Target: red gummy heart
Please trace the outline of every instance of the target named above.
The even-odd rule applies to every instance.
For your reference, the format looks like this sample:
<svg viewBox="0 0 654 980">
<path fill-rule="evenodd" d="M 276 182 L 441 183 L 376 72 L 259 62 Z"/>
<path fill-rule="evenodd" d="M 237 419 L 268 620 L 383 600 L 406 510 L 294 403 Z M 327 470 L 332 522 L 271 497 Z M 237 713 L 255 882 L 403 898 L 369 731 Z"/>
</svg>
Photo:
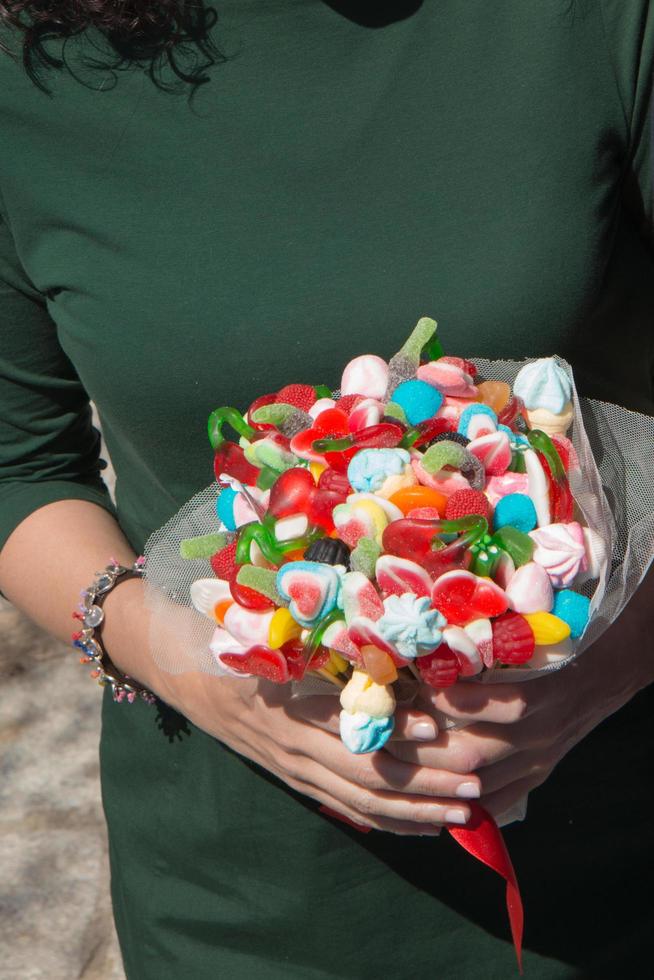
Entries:
<svg viewBox="0 0 654 980">
<path fill-rule="evenodd" d="M 280 650 L 274 650 L 262 645 L 255 645 L 243 654 L 233 654 L 225 653 L 220 655 L 220 660 L 227 666 L 236 671 L 257 676 L 278 684 L 286 683 L 290 678 L 289 667 L 286 659 Z"/>
<path fill-rule="evenodd" d="M 502 663 L 509 664 L 523 664 L 532 658 L 535 648 L 535 642 L 533 630 L 527 621 L 520 614 L 513 612 L 507 612 L 492 623 L 493 637 L 493 653 L 496 659 Z"/>
<path fill-rule="evenodd" d="M 440 576 L 434 584 L 432 591 L 432 605 L 440 611 L 451 625 L 463 626 L 477 618 L 492 618 L 500 615 L 508 609 L 508 600 L 503 590 L 492 581 L 478 577 L 471 572 L 455 570 Z"/>
</svg>

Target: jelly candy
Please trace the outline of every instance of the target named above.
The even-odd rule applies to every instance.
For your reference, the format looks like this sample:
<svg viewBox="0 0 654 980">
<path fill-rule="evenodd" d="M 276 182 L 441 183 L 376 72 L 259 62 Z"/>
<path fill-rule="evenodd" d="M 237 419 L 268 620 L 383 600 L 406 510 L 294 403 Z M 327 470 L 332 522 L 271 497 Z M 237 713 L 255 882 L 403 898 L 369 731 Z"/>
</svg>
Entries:
<svg viewBox="0 0 654 980">
<path fill-rule="evenodd" d="M 349 624 L 348 631 L 350 639 L 359 649 L 366 645 L 374 646 L 384 651 L 390 656 L 397 667 L 406 666 L 408 661 L 400 655 L 394 644 L 386 639 L 378 626 L 378 621 L 373 621 L 364 617 L 356 618 Z"/>
<path fill-rule="evenodd" d="M 488 499 L 482 491 L 470 489 L 456 491 L 448 498 L 445 515 L 448 520 L 455 520 L 470 515 L 481 515 L 489 522 L 492 514 Z"/>
<path fill-rule="evenodd" d="M 534 613 L 542 611 L 548 612 L 552 608 L 553 602 L 553 593 L 550 580 L 545 570 L 535 562 L 531 561 L 517 569 L 508 586 L 506 593 L 511 609 L 519 613 Z"/>
<path fill-rule="evenodd" d="M 474 641 L 467 631 L 458 626 L 449 625 L 443 629 L 443 640 L 449 649 L 456 655 L 459 665 L 461 676 L 472 676 L 480 672 L 483 668 L 483 663 L 478 649 Z"/>
<path fill-rule="evenodd" d="M 222 431 L 225 424 L 229 425 L 238 435 L 248 440 L 253 439 L 257 434 L 256 430 L 246 423 L 242 415 L 237 409 L 227 406 L 223 406 L 211 412 L 208 421 L 208 437 L 212 448 L 216 451 L 222 448 L 227 441 L 224 436 Z"/>
<path fill-rule="evenodd" d="M 448 648 L 443 642 L 434 652 L 418 659 L 416 663 L 419 672 L 424 682 L 437 689 L 452 686 L 458 678 L 460 671 L 459 661 L 455 653 Z"/>
<path fill-rule="evenodd" d="M 202 535 L 181 540 L 179 547 L 179 554 L 181 558 L 186 560 L 203 559 L 210 559 L 212 555 L 223 547 L 229 542 L 231 535 L 222 532 L 212 534 Z"/>
<path fill-rule="evenodd" d="M 318 488 L 321 490 L 327 490 L 340 495 L 345 499 L 351 491 L 350 485 L 346 475 L 326 467 L 320 475 L 318 479 Z"/>
<path fill-rule="evenodd" d="M 464 408 L 460 415 L 458 423 L 457 431 L 471 440 L 475 439 L 487 433 L 496 431 L 498 423 L 498 418 L 493 410 L 483 403 L 473 403 Z"/>
<path fill-rule="evenodd" d="M 449 438 L 456 435 L 453 430 L 454 426 L 450 420 L 438 417 L 426 420 L 409 429 L 404 434 L 400 446 L 403 448 L 426 448 L 440 437 L 445 438 Z"/>
<path fill-rule="evenodd" d="M 454 570 L 446 573 L 438 578 L 432 587 L 432 604 L 443 613 L 449 624 L 464 626 L 471 621 L 478 618 L 490 618 L 501 615 L 508 607 L 508 599 L 503 590 L 491 580 L 478 577 L 466 570 Z"/>
<path fill-rule="evenodd" d="M 398 679 L 397 669 L 391 657 L 385 652 L 374 646 L 368 645 L 364 645 L 361 650 L 361 657 L 363 666 L 365 671 L 370 677 L 374 683 L 384 686 L 391 684 Z"/>
<path fill-rule="evenodd" d="M 236 556 L 237 550 L 237 541 L 232 541 L 214 554 L 210 559 L 210 563 L 213 571 L 217 578 L 227 580 L 231 578 L 236 572 L 237 568 Z"/>
<path fill-rule="evenodd" d="M 471 440 L 467 447 L 468 451 L 478 458 L 483 465 L 487 476 L 500 475 L 507 470 L 512 458 L 512 452 L 509 438 L 505 432 L 500 430 Z"/>
<path fill-rule="evenodd" d="M 564 589 L 556 593 L 552 613 L 570 627 L 570 635 L 574 640 L 581 637 L 588 623 L 590 616 L 590 600 L 585 596 L 568 589 Z"/>
<path fill-rule="evenodd" d="M 355 406 L 363 400 L 364 396 L 357 394 L 351 394 L 349 395 L 342 396 L 336 401 L 336 406 L 348 416 Z"/>
<path fill-rule="evenodd" d="M 251 404 L 246 414 L 245 418 L 248 424 L 257 431 L 263 431 L 275 428 L 272 424 L 253 421 L 253 415 L 259 407 L 275 403 L 276 399 L 276 394 L 268 394 L 257 397 Z"/>
<path fill-rule="evenodd" d="M 381 544 L 381 537 L 384 529 L 388 524 L 388 516 L 382 507 L 371 499 L 355 499 L 339 505 L 333 508 L 332 517 L 339 536 L 350 548 L 354 548 L 362 537 L 369 537 Z"/>
<path fill-rule="evenodd" d="M 359 571 L 371 580 L 375 577 L 375 570 L 376 562 L 381 553 L 381 547 L 373 539 L 365 537 L 360 539 L 355 548 L 350 554 L 350 566 L 353 571 Z"/>
<path fill-rule="evenodd" d="M 274 608 L 275 603 L 267 596 L 257 590 L 246 585 L 240 584 L 237 580 L 237 576 L 233 576 L 229 581 L 230 592 L 236 604 L 248 610 L 262 611 Z"/>
<path fill-rule="evenodd" d="M 465 459 L 465 449 L 457 443 L 449 440 L 442 440 L 431 445 L 426 451 L 420 461 L 422 468 L 429 474 L 436 474 L 446 466 L 458 468 Z"/>
<path fill-rule="evenodd" d="M 439 390 L 426 382 L 413 378 L 402 382 L 395 388 L 392 394 L 392 400 L 395 404 L 399 404 L 403 409 L 409 424 L 414 425 L 432 418 L 437 413 L 443 402 L 443 396 Z"/>
<path fill-rule="evenodd" d="M 420 366 L 417 371 L 417 378 L 435 387 L 444 395 L 476 400 L 478 394 L 471 375 L 461 366 L 446 358 L 442 358 Z"/>
<path fill-rule="evenodd" d="M 495 659 L 502 663 L 513 665 L 525 663 L 530 660 L 534 653 L 535 647 L 535 642 L 533 630 L 525 618 L 517 613 L 513 612 L 508 612 L 492 621 L 493 645 L 493 652 Z"/>
<path fill-rule="evenodd" d="M 290 676 L 287 660 L 280 650 L 273 650 L 262 644 L 254 644 L 244 653 L 222 653 L 219 657 L 220 661 L 235 671 L 260 677 L 277 684 L 283 684 L 289 682 Z"/>
<path fill-rule="evenodd" d="M 389 373 L 387 387 L 387 399 L 395 388 L 404 381 L 414 378 L 419 364 L 422 350 L 433 342 L 437 324 L 429 318 L 421 318 L 403 346 L 392 358 L 389 364 Z"/>
<path fill-rule="evenodd" d="M 348 428 L 351 433 L 355 433 L 360 430 L 375 426 L 379 424 L 384 413 L 384 407 L 383 402 L 373 398 L 363 398 L 350 411 L 348 417 Z"/>
<path fill-rule="evenodd" d="M 344 656 L 347 660 L 356 665 L 362 663 L 360 650 L 353 642 L 350 638 L 347 627 L 343 618 L 336 618 L 324 629 L 322 637 L 322 643 L 326 646 L 337 651 Z"/>
<path fill-rule="evenodd" d="M 286 641 L 279 649 L 286 661 L 289 675 L 289 680 L 298 681 L 303 679 L 306 669 L 303 644 L 298 638 L 293 638 Z M 325 650 L 321 655 L 317 655 L 313 658 L 312 667 L 315 670 L 320 669 L 327 660 L 327 651 Z"/>
<path fill-rule="evenodd" d="M 521 493 L 513 493 L 500 498 L 496 504 L 493 516 L 494 528 L 499 529 L 505 526 L 512 526 L 525 534 L 531 531 L 536 527 L 537 519 L 535 507 L 530 497 Z"/>
<path fill-rule="evenodd" d="M 268 513 L 276 518 L 280 518 L 301 512 L 308 513 L 309 503 L 316 490 L 316 485 L 309 471 L 300 467 L 295 467 L 282 472 L 271 489 L 268 507 Z"/>
<path fill-rule="evenodd" d="M 569 637 L 571 632 L 569 624 L 557 616 L 545 611 L 541 611 L 524 615 L 533 633 L 536 646 L 557 644 Z"/>
<path fill-rule="evenodd" d="M 295 540 L 300 538 L 308 532 L 309 521 L 306 514 L 294 514 L 280 519 L 275 522 L 274 529 L 274 534 L 277 541 L 286 543 L 291 540 Z"/>
<path fill-rule="evenodd" d="M 504 526 L 496 530 L 493 536 L 493 541 L 505 552 L 510 556 L 516 567 L 524 565 L 532 560 L 534 551 L 534 543 L 531 537 L 511 526 Z"/>
<path fill-rule="evenodd" d="M 319 489 L 311 499 L 308 510 L 308 517 L 311 524 L 319 526 L 328 532 L 334 530 L 333 512 L 334 508 L 344 501 L 341 494 L 336 492 Z"/>
<path fill-rule="evenodd" d="M 269 432 L 262 435 L 260 439 L 249 444 L 244 451 L 246 460 L 257 467 L 263 468 L 267 467 L 279 473 L 296 465 L 299 459 L 288 449 L 288 440 L 278 432 Z"/>
<path fill-rule="evenodd" d="M 314 387 L 306 384 L 293 383 L 285 386 L 279 390 L 276 396 L 276 401 L 282 403 L 288 403 L 306 412 L 308 412 L 317 399 L 317 395 Z"/>
<path fill-rule="evenodd" d="M 313 449 L 317 452 L 323 453 L 327 459 L 331 453 L 344 453 L 354 448 L 355 450 L 367 448 L 393 448 L 399 445 L 405 431 L 397 425 L 387 422 L 380 423 L 352 432 L 351 435 L 333 439 L 318 439 L 313 444 Z M 353 457 L 354 453 L 349 452 L 348 461 Z"/>
<path fill-rule="evenodd" d="M 276 588 L 276 570 L 245 564 L 238 569 L 236 576 L 237 584 L 261 594 L 276 606 L 281 606 L 287 604 Z"/>
<path fill-rule="evenodd" d="M 477 542 L 470 547 L 473 554 L 473 560 L 470 566 L 470 571 L 479 576 L 484 577 L 491 577 L 495 578 L 495 571 L 500 559 L 502 552 L 490 535 L 485 535 Z"/>
<path fill-rule="evenodd" d="M 323 411 L 337 407 L 337 402 L 332 397 L 328 396 L 320 398 L 312 405 L 307 414 L 313 419 L 317 418 Z M 358 398 L 360 396 L 354 396 Z"/>
<path fill-rule="evenodd" d="M 473 454 L 466 449 L 464 459 L 460 467 L 462 476 L 467 480 L 471 488 L 477 490 L 484 490 L 486 479 L 484 467 L 481 461 Z"/>
<path fill-rule="evenodd" d="M 404 515 L 417 508 L 428 507 L 436 508 L 441 516 L 444 516 L 448 502 L 448 498 L 434 489 L 417 484 L 399 490 L 390 498 L 390 502 L 399 508 Z"/>
<path fill-rule="evenodd" d="M 383 555 L 376 561 L 375 575 L 379 587 L 384 593 L 399 595 L 409 592 L 419 596 L 430 596 L 432 583 L 429 575 L 420 565 L 408 559 L 390 555 Z"/>
<path fill-rule="evenodd" d="M 289 611 L 295 620 L 305 627 L 313 626 L 335 607 L 340 587 L 340 577 L 333 567 L 315 562 L 300 561 L 282 566 L 277 573 L 277 588 L 281 595 L 289 601 Z"/>
<path fill-rule="evenodd" d="M 464 627 L 465 631 L 471 638 L 477 648 L 483 664 L 487 668 L 491 668 L 494 662 L 493 649 L 493 633 L 491 620 L 487 618 L 480 618 L 472 621 Z"/>
<path fill-rule="evenodd" d="M 268 645 L 271 649 L 277 649 L 284 646 L 290 640 L 298 639 L 302 632 L 302 627 L 294 620 L 287 608 L 278 608 L 274 613 L 269 626 Z"/>
<path fill-rule="evenodd" d="M 459 563 L 471 560 L 466 550 L 488 531 L 486 519 L 475 515 L 455 521 L 424 521 L 408 518 L 393 522 L 384 530 L 382 544 L 386 552 L 415 561 L 429 571 L 444 572 L 448 567 L 457 567 Z M 437 536 L 442 533 L 459 535 L 455 540 L 445 545 L 437 540 Z"/>
<path fill-rule="evenodd" d="M 512 397 L 498 414 L 498 423 L 508 426 L 512 426 L 515 422 L 518 416 L 524 412 L 524 405 L 521 399 L 516 396 Z"/>
<path fill-rule="evenodd" d="M 477 387 L 478 397 L 498 415 L 508 403 L 511 397 L 511 390 L 509 385 L 505 382 L 494 380 L 481 382 Z"/>
<path fill-rule="evenodd" d="M 359 572 L 349 572 L 343 575 L 341 582 L 341 593 L 343 610 L 347 624 L 357 617 L 364 617 L 373 621 L 377 620 L 384 614 L 384 606 L 372 582 Z"/>
<path fill-rule="evenodd" d="M 350 552 L 346 545 L 340 540 L 331 538 L 322 538 L 312 543 L 306 551 L 305 556 L 306 560 L 310 561 L 319 562 L 331 565 L 343 565 L 347 569 L 350 563 Z"/>
<path fill-rule="evenodd" d="M 574 509 L 574 502 L 568 481 L 567 474 L 552 440 L 546 433 L 536 430 L 531 430 L 528 435 L 529 442 L 537 453 L 541 464 L 550 483 L 551 523 L 565 523 L 572 520 Z"/>
<path fill-rule="evenodd" d="M 218 482 L 224 474 L 252 487 L 256 484 L 259 475 L 260 469 L 248 462 L 243 449 L 234 443 L 224 442 L 214 455 L 214 473 Z"/>
<path fill-rule="evenodd" d="M 342 395 L 358 394 L 377 399 L 384 399 L 388 385 L 389 369 L 388 364 L 381 358 L 375 355 L 365 354 L 352 359 L 346 366 L 341 379 L 340 390 Z"/>
</svg>

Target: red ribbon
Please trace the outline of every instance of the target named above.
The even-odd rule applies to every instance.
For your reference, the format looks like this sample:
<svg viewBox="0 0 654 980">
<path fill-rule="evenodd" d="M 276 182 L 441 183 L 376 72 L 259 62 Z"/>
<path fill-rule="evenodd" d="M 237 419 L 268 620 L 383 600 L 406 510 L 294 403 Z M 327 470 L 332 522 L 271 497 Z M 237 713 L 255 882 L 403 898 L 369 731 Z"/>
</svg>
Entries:
<svg viewBox="0 0 654 980">
<path fill-rule="evenodd" d="M 478 804 L 470 802 L 471 816 L 465 826 L 447 826 L 447 830 L 456 842 L 474 857 L 485 864 L 506 880 L 506 902 L 512 937 L 520 974 L 522 974 L 523 905 L 514 869 L 501 832 L 492 816 Z M 320 806 L 320 811 L 326 815 L 337 819 L 362 832 L 368 833 L 372 828 L 360 825 L 325 806 Z"/>
</svg>

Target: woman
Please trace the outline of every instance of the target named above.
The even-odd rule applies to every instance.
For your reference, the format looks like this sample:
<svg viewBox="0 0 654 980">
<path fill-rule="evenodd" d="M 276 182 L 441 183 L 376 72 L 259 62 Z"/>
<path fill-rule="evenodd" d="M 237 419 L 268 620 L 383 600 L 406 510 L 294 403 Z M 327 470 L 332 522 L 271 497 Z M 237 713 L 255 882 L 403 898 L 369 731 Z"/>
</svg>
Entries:
<svg viewBox="0 0 654 980">
<path fill-rule="evenodd" d="M 361 351 L 390 355 L 421 312 L 438 316 L 443 341 L 452 353 L 503 357 L 559 353 L 572 361 L 582 392 L 653 414 L 651 93 L 654 17 L 649 0 L 380 3 L 308 0 L 225 1 L 214 24 L 195 3 L 147 5 L 0 3 L 7 47 L 38 44 L 67 64 L 47 72 L 48 95 L 13 57 L 0 57 L 3 412 L 1 590 L 32 617 L 65 638 L 78 591 L 112 555 L 129 563 L 151 533 L 212 477 L 203 421 L 217 404 L 241 405 L 294 379 L 336 384 L 342 364 Z M 405 713 L 390 749 L 371 758 L 349 757 L 333 733 L 335 713 L 320 700 L 289 706 L 241 682 L 161 673 L 149 659 L 141 583 L 125 581 L 107 596 L 104 640 L 114 662 L 177 711 L 103 701 L 102 780 L 109 831 L 115 916 L 128 978 L 311 977 L 505 977 L 514 969 L 498 881 L 437 833 L 445 822 L 465 822 L 474 795 L 498 817 L 537 784 L 526 823 L 508 827 L 506 837 L 527 898 L 526 966 L 530 977 L 600 977 L 643 964 L 651 917 L 635 898 L 648 875 L 645 743 L 652 680 L 650 578 L 616 628 L 573 670 L 489 697 L 467 687 L 437 694 L 432 705 L 474 723 L 456 735 L 437 734 L 429 710 Z M 95 400 L 118 477 L 116 514 L 102 483 L 87 398 Z M 383 832 L 363 836 L 318 814 L 319 802 Z M 208 80 L 189 102 L 187 88 L 161 90 L 203 72 Z M 116 50 L 124 59 L 115 71 L 102 67 Z M 17 25 L 23 13 L 36 28 L 26 36 Z M 65 710 L 65 692 L 52 692 L 56 710 Z M 190 41 L 176 46 L 179 25 Z"/>
</svg>

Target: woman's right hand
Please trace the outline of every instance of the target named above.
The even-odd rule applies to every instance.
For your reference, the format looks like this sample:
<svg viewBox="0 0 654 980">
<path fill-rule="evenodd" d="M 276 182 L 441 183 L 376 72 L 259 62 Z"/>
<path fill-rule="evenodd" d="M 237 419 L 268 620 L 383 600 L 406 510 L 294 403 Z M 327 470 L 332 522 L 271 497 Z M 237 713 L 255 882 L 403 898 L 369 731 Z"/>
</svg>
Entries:
<svg viewBox="0 0 654 980">
<path fill-rule="evenodd" d="M 471 813 L 463 798 L 478 795 L 478 777 L 440 771 L 401 761 L 384 751 L 354 756 L 342 743 L 337 733 L 340 706 L 337 694 L 291 699 L 288 688 L 252 678 L 215 677 L 197 673 L 180 675 L 173 684 L 173 706 L 191 722 L 278 777 L 290 787 L 361 825 L 402 835 L 437 835 L 445 822 L 463 824 Z M 433 725 L 433 719 L 418 712 L 397 709 L 395 738 L 415 741 L 415 724 Z M 422 742 L 430 728 L 422 730 Z M 457 790 L 463 786 L 462 794 L 457 800 Z"/>
</svg>

